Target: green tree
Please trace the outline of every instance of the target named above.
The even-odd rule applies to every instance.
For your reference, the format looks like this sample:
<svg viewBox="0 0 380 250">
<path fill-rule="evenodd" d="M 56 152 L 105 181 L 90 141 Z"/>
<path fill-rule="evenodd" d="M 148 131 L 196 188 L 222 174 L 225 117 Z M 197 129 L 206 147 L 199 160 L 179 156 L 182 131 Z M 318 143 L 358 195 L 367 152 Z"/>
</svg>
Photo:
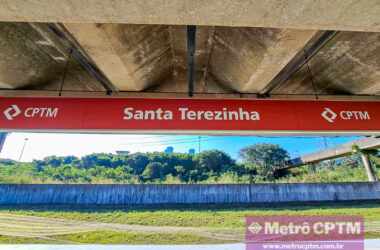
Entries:
<svg viewBox="0 0 380 250">
<path fill-rule="evenodd" d="M 257 174 L 265 180 L 272 180 L 276 178 L 281 177 L 276 175 L 276 170 L 280 167 L 285 166 L 287 160 L 289 160 L 289 155 L 287 151 L 279 146 L 280 145 L 263 143 L 261 144 L 257 144 L 246 147 L 240 150 L 239 154 L 247 166 L 251 175 L 253 174 L 255 169 Z M 283 175 L 287 173 L 282 172 Z"/>
<path fill-rule="evenodd" d="M 129 156 L 126 163 L 127 163 L 128 166 L 133 169 L 133 174 L 137 175 L 141 175 L 149 162 L 149 159 L 147 155 L 142 153 L 136 153 Z"/>
<path fill-rule="evenodd" d="M 65 156 L 64 158 L 63 156 L 62 163 L 65 164 L 75 165 L 79 164 L 79 159 L 77 157 L 73 156 Z"/>
<path fill-rule="evenodd" d="M 49 165 L 55 167 L 57 167 L 61 165 L 62 163 L 62 159 L 61 157 L 53 156 L 48 156 L 43 159 L 43 163 L 44 161 L 45 165 Z"/>
<path fill-rule="evenodd" d="M 257 168 L 259 168 L 254 163 L 246 162 L 244 165 L 246 173 L 249 175 L 249 182 L 250 184 L 254 183 L 254 178 L 257 174 L 258 172 Z"/>
<path fill-rule="evenodd" d="M 143 170 L 142 177 L 145 179 L 143 180 L 148 180 L 150 181 L 156 179 L 161 179 L 162 177 L 161 170 L 162 172 L 162 164 L 159 162 L 151 162 L 146 166 L 144 172 Z"/>
<path fill-rule="evenodd" d="M 197 166 L 196 166 L 199 171 L 203 173 L 205 173 L 210 176 L 213 175 L 217 175 L 223 172 L 226 172 L 232 168 L 235 164 L 234 160 L 228 155 L 224 152 L 219 150 L 207 150 L 209 151 L 204 151 L 196 155 L 195 160 Z"/>
<path fill-rule="evenodd" d="M 188 172 L 184 166 L 175 166 L 176 174 L 177 175 L 181 182 L 186 182 L 186 184 L 189 180 L 189 170 Z"/>
</svg>

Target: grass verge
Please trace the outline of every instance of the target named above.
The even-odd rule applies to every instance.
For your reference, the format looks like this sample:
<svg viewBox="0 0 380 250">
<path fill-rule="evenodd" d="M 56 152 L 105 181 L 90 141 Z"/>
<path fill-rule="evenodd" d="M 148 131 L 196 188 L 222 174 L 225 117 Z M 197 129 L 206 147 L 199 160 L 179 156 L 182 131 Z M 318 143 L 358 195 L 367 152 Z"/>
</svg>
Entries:
<svg viewBox="0 0 380 250">
<path fill-rule="evenodd" d="M 244 233 L 245 216 L 284 215 L 311 215 L 315 216 L 332 215 L 359 215 L 365 218 L 366 223 L 380 223 L 380 202 L 362 202 L 340 203 L 336 204 L 330 203 L 320 204 L 298 205 L 257 206 L 231 207 L 218 208 L 214 206 L 193 207 L 139 208 L 86 207 L 88 208 L 52 207 L 0 207 L 0 212 L 18 215 L 35 216 L 47 218 L 63 219 L 81 221 L 124 224 L 162 227 L 167 226 L 201 228 L 210 233 L 231 233 L 232 231 Z M 232 242 L 221 239 L 214 239 L 201 235 L 179 232 L 162 233 L 156 232 L 134 232 L 101 230 L 89 232 L 66 234 L 43 239 L 39 238 L 28 238 L 0 236 L 0 243 L 60 243 L 64 242 L 79 243 L 120 244 L 207 244 Z M 380 228 L 366 233 L 367 239 L 380 238 Z"/>
<path fill-rule="evenodd" d="M 143 244 L 148 245 L 153 244 L 157 245 L 164 244 L 176 245 L 187 244 L 215 244 L 230 243 L 232 241 L 212 239 L 191 234 L 183 233 L 152 233 L 130 232 L 106 231 L 93 231 L 91 232 L 79 233 L 55 236 L 47 238 L 30 238 L 24 237 L 0 236 L 0 244 L 63 244 L 67 243 L 74 244 L 128 244 L 141 245 Z"/>
<path fill-rule="evenodd" d="M 157 209 L 113 208 L 89 207 L 80 209 L 76 208 L 63 207 L 0 207 L 0 212 L 4 212 L 25 215 L 53 218 L 58 218 L 74 220 L 137 225 L 158 226 L 197 227 L 228 228 L 240 228 L 244 226 L 246 216 L 283 215 L 312 215 L 316 216 L 331 215 L 354 215 L 363 216 L 366 221 L 380 221 L 380 202 L 364 202 L 341 203 L 335 204 L 331 203 L 303 205 L 263 206 L 255 207 L 251 206 L 227 208 L 219 208 L 211 206 L 207 206 L 195 208 L 190 207 Z"/>
</svg>

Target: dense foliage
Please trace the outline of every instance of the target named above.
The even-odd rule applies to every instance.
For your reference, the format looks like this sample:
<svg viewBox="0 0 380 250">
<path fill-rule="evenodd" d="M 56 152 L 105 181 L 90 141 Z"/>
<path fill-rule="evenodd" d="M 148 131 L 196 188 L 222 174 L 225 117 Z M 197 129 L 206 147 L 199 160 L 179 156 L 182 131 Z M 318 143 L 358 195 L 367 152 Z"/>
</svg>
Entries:
<svg viewBox="0 0 380 250">
<path fill-rule="evenodd" d="M 2 163 L 1 172 L 3 176 L 18 175 L 17 172 L 27 173 L 33 179 L 38 179 L 45 181 L 72 183 L 157 183 L 163 182 L 174 183 L 198 183 L 211 178 L 218 178 L 226 174 L 244 174 L 244 167 L 236 163 L 230 156 L 223 152 L 218 150 L 211 150 L 195 155 L 180 153 L 171 153 L 169 154 L 161 152 L 145 153 L 123 154 L 107 154 L 103 153 L 87 155 L 81 158 L 73 156 L 67 156 L 63 157 L 51 156 L 41 160 L 36 160 L 31 163 L 19 163 L 11 161 Z"/>
<path fill-rule="evenodd" d="M 289 158 L 288 153 L 278 145 L 268 144 L 257 144 L 241 149 L 240 154 L 242 162 L 237 162 L 224 152 L 217 150 L 204 151 L 199 154 L 171 153 L 156 152 L 150 153 L 118 154 L 112 154 L 100 153 L 87 155 L 83 157 L 67 156 L 63 157 L 51 156 L 41 160 L 36 160 L 31 163 L 21 163 L 9 160 L 0 160 L 0 183 L 170 183 L 246 183 L 269 182 L 302 182 L 306 181 L 317 182 L 342 181 L 366 181 L 366 176 L 364 170 L 360 165 L 360 160 L 356 155 L 333 161 L 324 162 L 318 165 L 300 168 L 289 171 L 277 171 L 277 168 L 283 166 Z M 378 161 L 378 157 L 373 157 L 373 161 Z"/>
<path fill-rule="evenodd" d="M 290 158 L 288 152 L 282 148 L 278 145 L 264 143 L 262 144 L 257 144 L 250 146 L 244 148 L 240 150 L 240 155 L 244 161 L 246 168 L 250 175 L 250 182 L 253 182 L 253 177 L 255 176 L 261 180 L 268 181 L 272 181 L 287 174 L 287 172 L 283 171 L 275 171 L 284 166 Z"/>
</svg>

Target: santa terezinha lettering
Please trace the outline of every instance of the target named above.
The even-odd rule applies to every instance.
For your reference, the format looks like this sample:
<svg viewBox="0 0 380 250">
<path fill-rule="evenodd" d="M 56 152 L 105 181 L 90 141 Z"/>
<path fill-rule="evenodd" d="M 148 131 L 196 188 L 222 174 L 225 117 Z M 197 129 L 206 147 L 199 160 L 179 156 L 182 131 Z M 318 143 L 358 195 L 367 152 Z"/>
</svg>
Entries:
<svg viewBox="0 0 380 250">
<path fill-rule="evenodd" d="M 193 110 L 187 107 L 180 107 L 177 109 L 179 120 L 197 120 L 232 121 L 237 120 L 256 121 L 260 120 L 260 112 L 247 110 L 241 107 L 234 109 L 223 108 L 220 110 Z M 172 110 L 166 110 L 161 108 L 148 110 L 144 110 L 136 109 L 132 107 L 126 107 L 124 110 L 124 114 L 123 119 L 126 120 L 173 120 L 174 115 Z"/>
</svg>

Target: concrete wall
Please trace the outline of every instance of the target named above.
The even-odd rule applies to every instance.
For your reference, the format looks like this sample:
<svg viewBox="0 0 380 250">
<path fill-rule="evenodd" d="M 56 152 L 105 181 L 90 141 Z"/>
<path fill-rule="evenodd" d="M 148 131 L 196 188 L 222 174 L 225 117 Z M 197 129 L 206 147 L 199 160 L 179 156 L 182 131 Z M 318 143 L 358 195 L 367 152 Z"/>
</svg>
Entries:
<svg viewBox="0 0 380 250">
<path fill-rule="evenodd" d="M 331 201 L 366 200 L 380 200 L 380 183 L 341 183 L 339 184 L 269 184 L 247 185 L 49 185 L 42 185 L 6 184 L 0 185 L 0 205 L 13 204 L 84 204 L 112 205 L 153 204 L 194 204 L 219 203 L 219 204 L 238 203 L 294 202 Z"/>
</svg>

